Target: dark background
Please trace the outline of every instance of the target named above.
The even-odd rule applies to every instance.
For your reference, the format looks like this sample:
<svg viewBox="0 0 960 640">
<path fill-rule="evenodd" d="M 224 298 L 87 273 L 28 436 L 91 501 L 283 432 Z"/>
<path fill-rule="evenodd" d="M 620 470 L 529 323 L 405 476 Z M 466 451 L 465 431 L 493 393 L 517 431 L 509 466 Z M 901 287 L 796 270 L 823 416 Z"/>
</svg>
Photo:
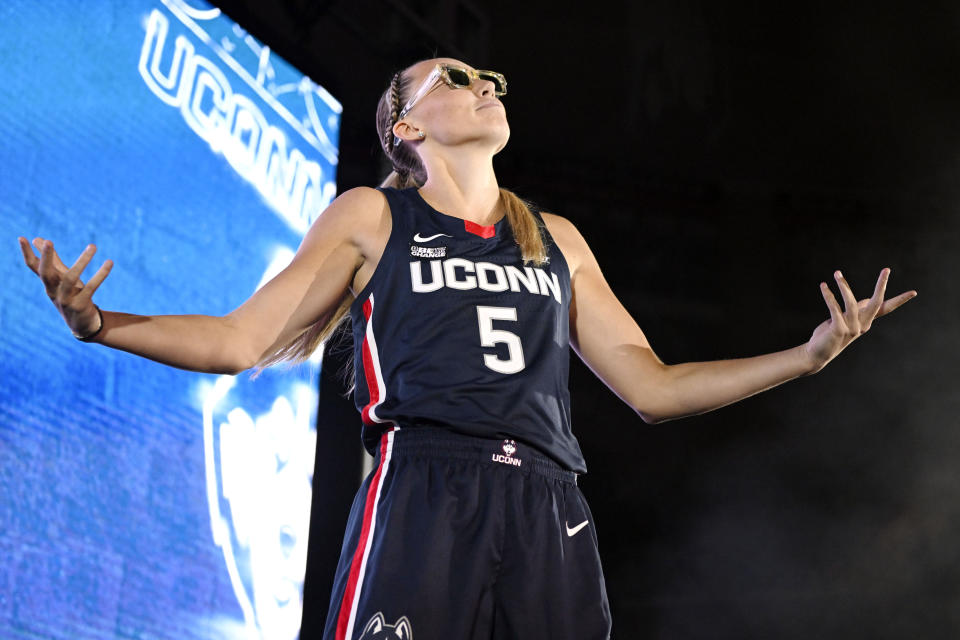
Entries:
<svg viewBox="0 0 960 640">
<path fill-rule="evenodd" d="M 218 3 L 232 18 L 332 92 L 344 105 L 338 182 L 341 190 L 378 183 L 386 173 L 373 125 L 376 102 L 393 72 L 419 59 L 446 54 L 507 75 L 511 141 L 495 161 L 500 184 L 575 222 L 592 247 L 614 290 L 667 363 L 754 355 L 801 344 L 828 314 L 817 285 L 841 268 L 860 298 L 869 296 L 881 267 L 892 267 L 889 294 L 917 288 L 921 296 L 874 327 L 822 372 L 710 414 L 648 427 L 572 355 L 573 419 L 591 471 L 580 483 L 594 511 L 614 618 L 614 638 L 960 638 L 960 499 L 957 336 L 960 145 L 960 5 L 949 1 L 860 3 L 670 0 L 570 3 L 359 0 L 253 2 L 232 0 Z M 346 508 L 321 495 L 314 506 L 314 543 L 307 580 L 304 638 L 325 614 L 329 577 L 321 556 L 338 554 Z M 356 414 L 342 413 L 346 425 L 320 421 L 318 471 L 340 465 L 325 481 L 352 494 L 355 476 L 345 471 L 343 449 L 358 446 Z"/>
</svg>

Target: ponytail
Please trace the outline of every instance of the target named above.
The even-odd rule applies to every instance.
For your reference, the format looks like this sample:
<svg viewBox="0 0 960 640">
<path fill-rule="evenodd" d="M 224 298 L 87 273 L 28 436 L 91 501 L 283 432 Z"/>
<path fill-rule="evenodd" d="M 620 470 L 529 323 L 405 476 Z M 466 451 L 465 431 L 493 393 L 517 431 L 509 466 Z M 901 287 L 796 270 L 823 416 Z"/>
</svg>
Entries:
<svg viewBox="0 0 960 640">
<path fill-rule="evenodd" d="M 507 189 L 500 188 L 500 198 L 505 210 L 505 214 L 517 244 L 520 248 L 522 259 L 525 264 L 531 262 L 536 266 L 543 266 L 548 261 L 546 247 L 543 237 L 543 224 L 533 213 L 529 204 Z"/>
<path fill-rule="evenodd" d="M 388 188 L 403 189 L 409 187 L 418 187 L 422 185 L 412 178 L 409 172 L 394 168 L 380 185 L 380 188 Z"/>
</svg>

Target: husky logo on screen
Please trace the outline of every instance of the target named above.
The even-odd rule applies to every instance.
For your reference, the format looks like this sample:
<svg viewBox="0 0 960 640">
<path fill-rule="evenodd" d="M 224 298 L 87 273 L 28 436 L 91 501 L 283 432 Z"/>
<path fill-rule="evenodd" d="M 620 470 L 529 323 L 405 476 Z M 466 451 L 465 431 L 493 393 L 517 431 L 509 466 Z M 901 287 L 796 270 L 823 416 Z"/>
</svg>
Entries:
<svg viewBox="0 0 960 640">
<path fill-rule="evenodd" d="M 246 627 L 263 639 L 292 640 L 298 637 L 302 614 L 302 591 L 306 564 L 316 432 L 313 425 L 318 396 L 315 385 L 323 350 L 318 349 L 306 364 L 294 370 L 266 371 L 254 381 L 244 376 L 218 375 L 212 384 L 204 377 L 197 390 L 202 406 L 207 497 L 214 543 L 221 549 L 235 595 L 243 613 Z M 265 285 L 293 259 L 293 249 L 281 248 L 272 257 L 256 288 Z"/>
<path fill-rule="evenodd" d="M 263 378 L 251 382 L 231 376 L 219 376 L 213 386 L 204 391 L 203 413 L 208 501 L 214 541 L 222 550 L 229 576 L 248 627 L 258 630 L 262 638 L 284 640 L 297 638 L 302 616 L 302 590 L 306 559 L 316 432 L 312 427 L 312 414 L 317 402 L 316 392 L 305 383 L 292 384 L 286 394 L 276 396 L 269 408 L 260 414 L 252 413 L 241 405 L 244 393 L 263 395 L 264 390 L 256 388 Z"/>
<path fill-rule="evenodd" d="M 384 616 L 380 611 L 370 619 L 358 640 L 413 640 L 412 626 L 409 620 L 405 616 L 396 621 L 395 625 L 390 625 L 386 624 Z"/>
</svg>

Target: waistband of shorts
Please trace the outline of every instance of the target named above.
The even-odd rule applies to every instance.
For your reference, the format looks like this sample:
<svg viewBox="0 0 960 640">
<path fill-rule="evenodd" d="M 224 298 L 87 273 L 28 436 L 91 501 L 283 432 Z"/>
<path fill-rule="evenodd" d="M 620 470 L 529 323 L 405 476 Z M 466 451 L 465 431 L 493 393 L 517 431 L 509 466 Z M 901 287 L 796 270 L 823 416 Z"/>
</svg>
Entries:
<svg viewBox="0 0 960 640">
<path fill-rule="evenodd" d="M 527 444 L 510 439 L 492 439 L 457 433 L 442 428 L 418 426 L 393 428 L 383 433 L 382 439 L 392 435 L 391 452 L 395 456 L 412 455 L 473 461 L 499 466 L 508 466 L 520 471 L 526 471 L 575 485 L 578 474 L 563 468 L 553 459 Z M 380 450 L 378 446 L 376 458 L 379 463 Z"/>
</svg>

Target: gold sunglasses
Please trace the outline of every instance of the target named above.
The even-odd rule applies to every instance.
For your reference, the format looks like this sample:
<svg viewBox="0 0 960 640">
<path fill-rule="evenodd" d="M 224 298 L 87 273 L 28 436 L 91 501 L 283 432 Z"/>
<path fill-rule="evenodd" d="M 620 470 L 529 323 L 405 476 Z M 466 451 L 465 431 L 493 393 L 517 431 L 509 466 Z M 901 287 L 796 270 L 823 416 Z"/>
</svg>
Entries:
<svg viewBox="0 0 960 640">
<path fill-rule="evenodd" d="M 507 83 L 505 78 L 502 74 L 487 70 L 471 70 L 448 64 L 437 64 L 418 89 L 399 113 L 397 120 L 398 122 L 409 113 L 416 103 L 434 88 L 438 80 L 442 81 L 452 89 L 470 88 L 475 80 L 483 80 L 490 81 L 494 86 L 494 95 L 499 97 L 507 94 Z M 395 144 L 400 144 L 400 139 L 395 136 Z"/>
</svg>

